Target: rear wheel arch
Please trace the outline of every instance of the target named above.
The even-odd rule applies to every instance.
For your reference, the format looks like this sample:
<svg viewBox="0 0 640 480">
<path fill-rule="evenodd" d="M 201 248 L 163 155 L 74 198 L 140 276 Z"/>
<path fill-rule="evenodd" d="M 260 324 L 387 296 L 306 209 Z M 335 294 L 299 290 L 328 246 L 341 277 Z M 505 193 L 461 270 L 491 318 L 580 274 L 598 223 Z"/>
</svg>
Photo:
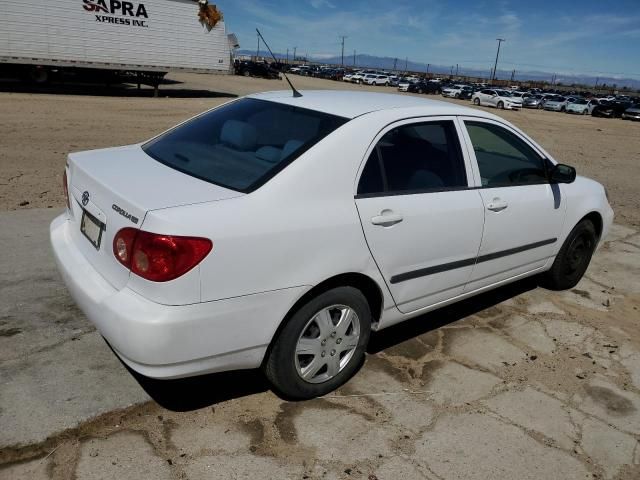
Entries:
<svg viewBox="0 0 640 480">
<path fill-rule="evenodd" d="M 283 318 L 275 332 L 272 338 L 264 358 L 265 360 L 269 358 L 269 354 L 275 341 L 293 314 L 312 299 L 325 292 L 338 287 L 352 287 L 358 289 L 365 297 L 370 307 L 372 323 L 376 323 L 380 318 L 383 307 L 383 294 L 379 284 L 368 276 L 361 273 L 352 272 L 337 275 L 329 278 L 318 284 L 303 294 L 294 304 Z"/>
</svg>

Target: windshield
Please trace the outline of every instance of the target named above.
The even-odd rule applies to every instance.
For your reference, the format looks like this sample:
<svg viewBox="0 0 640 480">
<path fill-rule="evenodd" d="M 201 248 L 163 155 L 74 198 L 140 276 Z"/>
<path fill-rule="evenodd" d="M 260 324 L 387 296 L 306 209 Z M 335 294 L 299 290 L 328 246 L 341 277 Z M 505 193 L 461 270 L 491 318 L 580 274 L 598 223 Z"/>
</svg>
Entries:
<svg viewBox="0 0 640 480">
<path fill-rule="evenodd" d="M 572 102 L 572 103 L 580 105 L 586 105 L 588 103 L 587 100 L 583 99 L 577 99 Z"/>
<path fill-rule="evenodd" d="M 497 91 L 498 95 L 502 97 L 510 97 L 512 96 L 510 92 L 504 90 L 501 90 Z"/>
<path fill-rule="evenodd" d="M 241 99 L 203 114 L 150 141 L 142 147 L 149 156 L 170 167 L 192 176 L 230 189 L 247 193 L 261 186 L 308 149 L 348 121 L 348 119 L 319 112 L 268 101 L 253 99 Z"/>
</svg>

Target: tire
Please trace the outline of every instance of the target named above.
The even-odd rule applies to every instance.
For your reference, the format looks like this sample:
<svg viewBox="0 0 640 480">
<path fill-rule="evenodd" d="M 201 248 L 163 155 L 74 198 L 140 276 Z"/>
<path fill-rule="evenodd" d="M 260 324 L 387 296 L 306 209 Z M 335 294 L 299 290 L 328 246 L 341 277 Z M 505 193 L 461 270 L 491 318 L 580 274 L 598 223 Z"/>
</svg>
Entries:
<svg viewBox="0 0 640 480">
<path fill-rule="evenodd" d="M 542 104 L 538 104 L 537 109 L 543 109 L 543 105 Z"/>
<path fill-rule="evenodd" d="M 32 67 L 29 71 L 29 78 L 30 82 L 36 85 L 45 85 L 49 82 L 50 78 L 49 72 L 48 68 L 38 66 Z"/>
<path fill-rule="evenodd" d="M 418 94 L 422 94 L 423 92 L 423 90 L 422 89 L 418 89 L 417 92 Z"/>
<path fill-rule="evenodd" d="M 243 72 L 243 76 L 248 77 L 250 77 L 250 72 L 247 70 Z"/>
<path fill-rule="evenodd" d="M 389 86 L 389 82 L 385 82 L 384 86 L 387 87 Z"/>
<path fill-rule="evenodd" d="M 547 288 L 553 290 L 564 290 L 572 288 L 580 281 L 588 267 L 597 243 L 597 236 L 595 226 L 591 220 L 585 219 L 578 223 L 569 234 L 555 259 L 551 269 L 542 275 L 542 285 Z"/>
<path fill-rule="evenodd" d="M 499 103 L 498 101 L 497 108 L 500 109 L 504 109 L 504 104 L 501 100 Z"/>
<path fill-rule="evenodd" d="M 475 98 L 473 101 L 474 105 L 479 106 L 480 106 L 480 102 L 481 103 L 479 98 Z"/>
<path fill-rule="evenodd" d="M 289 399 L 309 399 L 324 395 L 339 387 L 355 374 L 363 362 L 371 328 L 371 312 L 368 302 L 360 290 L 352 287 L 337 287 L 313 298 L 301 307 L 291 316 L 274 341 L 263 367 L 266 376 L 275 390 L 283 397 Z M 336 320 L 344 321 L 348 318 L 352 319 L 346 324 L 346 331 L 340 333 L 340 323 L 334 325 Z M 320 353 L 296 354 L 299 348 L 303 348 Z M 350 317 L 345 316 L 348 312 L 352 313 Z M 304 346 L 299 343 L 305 341 Z"/>
</svg>

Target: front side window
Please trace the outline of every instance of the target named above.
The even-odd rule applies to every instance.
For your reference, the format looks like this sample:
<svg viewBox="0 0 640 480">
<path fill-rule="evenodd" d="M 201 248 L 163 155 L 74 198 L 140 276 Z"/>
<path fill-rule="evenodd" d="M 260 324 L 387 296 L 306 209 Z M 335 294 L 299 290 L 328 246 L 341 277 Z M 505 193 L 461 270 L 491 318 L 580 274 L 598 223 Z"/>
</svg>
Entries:
<svg viewBox="0 0 640 480">
<path fill-rule="evenodd" d="M 465 168 L 458 138 L 453 121 L 447 120 L 404 125 L 394 128 L 385 134 L 377 143 L 370 155 L 361 176 L 357 194 L 395 194 L 405 192 L 415 192 L 436 191 L 468 186 Z"/>
<path fill-rule="evenodd" d="M 520 138 L 504 128 L 494 124 L 480 122 L 464 121 L 474 149 L 483 187 L 499 187 L 547 182 L 547 176 L 545 166 L 545 160 Z"/>
<path fill-rule="evenodd" d="M 192 176 L 236 191 L 251 192 L 266 182 L 308 149 L 348 121 L 349 119 L 274 102 L 255 99 L 241 99 L 201 115 L 184 124 L 177 127 L 143 145 L 143 150 L 154 159 L 170 167 Z"/>
</svg>

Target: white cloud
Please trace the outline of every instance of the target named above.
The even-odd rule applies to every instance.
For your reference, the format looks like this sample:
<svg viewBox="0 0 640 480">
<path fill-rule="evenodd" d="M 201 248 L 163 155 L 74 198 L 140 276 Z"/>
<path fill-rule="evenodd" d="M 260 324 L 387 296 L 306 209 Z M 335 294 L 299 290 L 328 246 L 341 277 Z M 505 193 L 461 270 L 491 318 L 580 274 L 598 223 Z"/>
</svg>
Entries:
<svg viewBox="0 0 640 480">
<path fill-rule="evenodd" d="M 313 8 L 318 9 L 325 7 L 333 9 L 337 7 L 336 6 L 327 0 L 310 0 L 309 4 L 311 4 Z"/>
</svg>

